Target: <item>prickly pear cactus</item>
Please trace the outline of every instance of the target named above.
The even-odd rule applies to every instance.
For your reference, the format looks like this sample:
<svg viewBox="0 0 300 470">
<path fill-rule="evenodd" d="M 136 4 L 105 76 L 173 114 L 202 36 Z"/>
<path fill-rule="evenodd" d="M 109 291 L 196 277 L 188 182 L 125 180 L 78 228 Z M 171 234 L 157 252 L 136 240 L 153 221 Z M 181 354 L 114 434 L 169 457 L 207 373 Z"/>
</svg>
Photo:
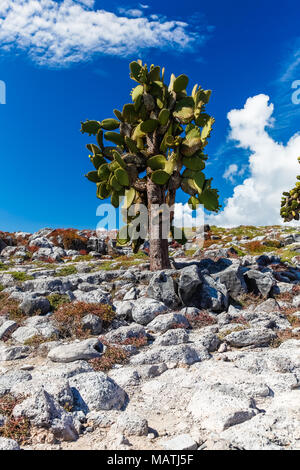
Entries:
<svg viewBox="0 0 300 470">
<path fill-rule="evenodd" d="M 289 222 L 293 220 L 299 221 L 300 209 L 300 176 L 297 176 L 298 181 L 293 189 L 288 192 L 284 192 L 281 203 L 281 209 L 280 213 L 285 222 Z M 300 165 L 300 157 L 298 157 L 298 161 Z"/>
<path fill-rule="evenodd" d="M 130 63 L 130 76 L 137 84 L 131 92 L 132 103 L 124 104 L 122 111 L 114 110 L 115 118 L 110 118 L 99 121 L 82 121 L 81 132 L 96 136 L 97 145 L 91 144 L 87 146 L 90 153 L 90 159 L 95 168 L 85 176 L 97 186 L 97 197 L 101 199 L 111 198 L 113 206 L 118 207 L 120 196 L 125 196 L 125 202 L 122 210 L 125 215 L 132 204 L 142 203 L 148 207 L 153 203 L 151 199 L 154 190 L 149 191 L 149 183 L 156 186 L 161 196 L 159 202 L 174 205 L 176 191 L 180 188 L 190 196 L 189 205 L 195 209 L 202 203 L 207 210 L 217 212 L 220 208 L 218 200 L 218 190 L 211 188 L 211 179 L 207 179 L 203 172 L 208 157 L 204 152 L 215 120 L 205 112 L 212 92 L 195 85 L 190 96 L 187 91 L 189 80 L 185 74 L 176 77 L 172 74 L 168 86 L 164 80 L 165 71 L 158 66 L 151 65 L 150 69 L 140 61 Z M 123 229 L 119 235 L 120 244 L 129 242 L 130 236 L 122 237 Z M 137 240 L 133 246 L 137 251 L 143 240 Z"/>
</svg>

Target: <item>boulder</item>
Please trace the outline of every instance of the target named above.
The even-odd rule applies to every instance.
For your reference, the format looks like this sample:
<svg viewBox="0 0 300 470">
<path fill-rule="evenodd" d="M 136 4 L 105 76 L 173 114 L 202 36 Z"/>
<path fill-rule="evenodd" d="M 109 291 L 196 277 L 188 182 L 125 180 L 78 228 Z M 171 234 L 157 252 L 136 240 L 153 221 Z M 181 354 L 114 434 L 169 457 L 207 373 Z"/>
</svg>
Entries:
<svg viewBox="0 0 300 470">
<path fill-rule="evenodd" d="M 16 322 L 9 320 L 5 322 L 0 326 L 0 340 L 1 340 L 10 335 L 18 328 L 18 324 Z"/>
<path fill-rule="evenodd" d="M 170 308 L 175 308 L 181 303 L 176 293 L 176 284 L 172 277 L 171 273 L 167 273 L 166 271 L 161 271 L 153 275 L 147 290 L 147 295 L 151 298 L 158 300 L 162 302 Z"/>
<path fill-rule="evenodd" d="M 191 265 L 180 270 L 180 275 L 178 289 L 178 293 L 181 300 L 183 304 L 189 306 L 194 306 L 190 303 L 191 300 L 198 291 L 202 283 L 202 279 L 199 271 L 196 265 Z"/>
<path fill-rule="evenodd" d="M 112 379 L 102 372 L 88 372 L 88 373 L 77 375 L 69 379 L 69 383 L 72 388 L 76 409 L 84 411 L 86 413 L 90 411 L 113 410 L 120 410 L 123 406 L 126 399 L 126 395 L 123 389 L 116 384 Z"/>
<path fill-rule="evenodd" d="M 276 334 L 272 330 L 265 328 L 253 328 L 249 329 L 244 329 L 240 331 L 236 331 L 229 334 L 224 338 L 227 343 L 231 346 L 241 348 L 239 347 L 256 346 L 264 346 L 270 344 L 271 341 L 276 338 Z"/>
<path fill-rule="evenodd" d="M 275 281 L 270 273 L 263 273 L 255 269 L 251 269 L 245 273 L 244 276 L 245 281 L 249 290 L 250 291 L 257 295 L 260 294 L 264 297 L 268 296 L 272 288 L 275 284 Z"/>
<path fill-rule="evenodd" d="M 168 309 L 166 305 L 161 302 L 154 299 L 146 298 L 139 298 L 138 300 L 131 302 L 133 303 L 132 316 L 133 320 L 137 323 L 142 325 L 146 325 L 152 321 L 156 316 L 167 311 Z"/>
<path fill-rule="evenodd" d="M 128 411 L 122 413 L 117 420 L 116 425 L 117 430 L 123 433 L 127 436 L 146 436 L 148 433 L 148 424 L 147 419 L 143 418 L 136 413 Z"/>
<path fill-rule="evenodd" d="M 175 313 L 171 312 L 172 313 L 166 313 L 156 316 L 147 326 L 147 330 L 153 332 L 160 332 L 164 333 L 168 330 L 175 328 L 189 328 L 189 323 L 185 316 L 184 316 L 179 313 Z"/>
<path fill-rule="evenodd" d="M 1 437 L 0 438 L 0 450 L 8 451 L 15 450 L 20 450 L 20 446 L 19 445 L 15 440 L 7 438 Z"/>
<path fill-rule="evenodd" d="M 55 362 L 59 362 L 66 363 L 81 360 L 89 360 L 95 358 L 100 357 L 103 350 L 103 347 L 99 340 L 94 338 L 91 338 L 86 340 L 71 343 L 58 346 L 50 350 L 48 357 L 51 361 Z"/>
<path fill-rule="evenodd" d="M 47 298 L 43 297 L 39 297 L 34 294 L 28 294 L 21 303 L 19 307 L 22 312 L 26 315 L 34 315 L 37 311 L 41 314 L 46 314 L 51 311 L 51 306 L 49 301 Z"/>
</svg>

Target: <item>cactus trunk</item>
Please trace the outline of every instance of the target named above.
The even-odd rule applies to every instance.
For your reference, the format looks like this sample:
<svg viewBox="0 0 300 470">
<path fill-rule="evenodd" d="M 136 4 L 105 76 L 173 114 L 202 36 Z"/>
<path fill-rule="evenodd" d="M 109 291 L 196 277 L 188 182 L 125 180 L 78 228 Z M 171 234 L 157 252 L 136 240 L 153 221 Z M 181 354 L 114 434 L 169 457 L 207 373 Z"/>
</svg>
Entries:
<svg viewBox="0 0 300 470">
<path fill-rule="evenodd" d="M 166 269 L 170 268 L 170 265 L 168 253 L 168 239 L 160 237 L 155 239 L 154 230 L 158 229 L 155 224 L 156 224 L 154 211 L 152 210 L 152 206 L 156 204 L 160 205 L 165 203 L 165 192 L 163 186 L 160 185 L 153 182 L 149 176 L 147 179 L 147 192 L 148 206 L 149 228 L 149 233 L 150 251 L 149 255 L 150 259 L 150 270 L 152 271 Z M 159 224 L 159 233 L 162 233 L 162 222 L 160 219 Z"/>
</svg>

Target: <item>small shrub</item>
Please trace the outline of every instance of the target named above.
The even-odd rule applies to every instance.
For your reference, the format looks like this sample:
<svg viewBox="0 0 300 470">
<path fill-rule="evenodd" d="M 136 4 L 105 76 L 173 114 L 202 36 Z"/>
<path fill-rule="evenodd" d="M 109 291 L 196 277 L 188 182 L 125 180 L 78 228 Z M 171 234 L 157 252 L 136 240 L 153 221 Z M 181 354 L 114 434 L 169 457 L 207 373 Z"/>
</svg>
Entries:
<svg viewBox="0 0 300 470">
<path fill-rule="evenodd" d="M 245 252 L 238 247 L 239 246 L 233 245 L 232 247 L 236 252 L 237 256 L 241 257 L 245 256 Z"/>
<path fill-rule="evenodd" d="M 258 241 L 254 241 L 246 243 L 243 246 L 247 251 L 249 253 L 252 255 L 260 254 L 271 250 L 260 242 Z"/>
<path fill-rule="evenodd" d="M 281 248 L 282 244 L 280 241 L 271 239 L 272 240 L 265 240 L 263 243 L 264 246 L 278 249 Z"/>
<path fill-rule="evenodd" d="M 106 344 L 106 349 L 103 355 L 99 358 L 91 359 L 89 362 L 95 371 L 107 371 L 111 369 L 115 364 L 125 364 L 128 360 L 128 354 L 122 347 Z"/>
<path fill-rule="evenodd" d="M 48 299 L 50 303 L 51 309 L 53 311 L 57 310 L 60 306 L 66 303 L 70 303 L 70 300 L 68 296 L 63 294 L 61 294 L 55 293 L 50 295 L 46 298 Z"/>
<path fill-rule="evenodd" d="M 39 247 L 37 246 L 28 246 L 27 249 L 27 251 L 31 253 L 32 254 L 33 254 L 39 250 Z"/>
<path fill-rule="evenodd" d="M 0 292 L 2 292 L 5 288 L 1 283 L 0 286 Z"/>
<path fill-rule="evenodd" d="M 22 397 L 18 398 L 18 399 L 9 394 L 0 397 L 0 414 L 7 418 L 4 425 L 0 427 L 0 437 L 16 440 L 20 444 L 22 445 L 29 441 L 30 435 L 30 423 L 28 419 L 23 417 L 17 418 L 13 417 L 12 414 L 14 408 L 17 404 L 22 402 L 24 398 Z"/>
<path fill-rule="evenodd" d="M 211 315 L 204 311 L 200 311 L 196 316 L 190 315 L 186 315 L 186 317 L 190 324 L 192 328 L 201 328 L 203 327 L 212 325 L 217 323 L 216 319 L 211 316 Z"/>
<path fill-rule="evenodd" d="M 12 299 L 9 298 L 9 294 L 7 293 L 2 292 L 1 294 L 0 292 L 0 315 L 7 315 L 11 321 L 12 320 L 19 322 L 22 321 L 25 317 L 25 315 L 21 312 L 19 308 L 19 304 L 16 300 Z"/>
<path fill-rule="evenodd" d="M 261 296 L 259 295 L 255 295 L 254 293 L 248 292 L 250 293 L 246 293 L 242 294 L 236 299 L 235 300 L 237 304 L 245 309 L 249 307 L 251 305 L 258 305 L 262 300 Z"/>
<path fill-rule="evenodd" d="M 60 246 L 62 243 L 64 250 L 85 250 L 87 245 L 87 238 L 79 236 L 75 229 L 56 229 L 51 233 L 50 238 L 56 246 Z"/>
<path fill-rule="evenodd" d="M 87 261 L 91 261 L 93 258 L 93 256 L 88 254 L 86 255 L 80 255 L 75 258 L 75 261 L 78 262 L 83 261 L 81 262 Z"/>
<path fill-rule="evenodd" d="M 77 270 L 75 266 L 73 265 L 69 265 L 71 266 L 66 266 L 61 269 L 60 270 L 56 272 L 55 276 L 60 277 L 66 276 L 74 274 L 78 273 L 77 272 Z"/>
<path fill-rule="evenodd" d="M 7 270 L 9 266 L 1 262 L 0 263 L 0 270 Z"/>
<path fill-rule="evenodd" d="M 39 334 L 36 335 L 24 341 L 24 345 L 32 347 L 36 349 L 37 348 L 42 344 L 49 341 L 58 339 L 56 337 L 55 335 L 53 338 L 46 338 L 43 336 Z"/>
<path fill-rule="evenodd" d="M 277 332 L 277 338 L 276 338 L 271 342 L 270 346 L 274 348 L 275 348 L 279 347 L 282 343 L 290 339 L 295 339 L 300 340 L 300 333 L 293 333 L 292 330 L 288 329 L 280 331 Z"/>
<path fill-rule="evenodd" d="M 105 304 L 78 302 L 73 302 L 71 303 L 65 303 L 56 310 L 53 315 L 54 320 L 62 338 L 72 337 L 81 338 L 86 337 L 90 334 L 87 330 L 83 329 L 82 320 L 83 317 L 88 314 L 94 314 L 102 319 L 104 328 L 110 324 L 116 315 L 109 304 Z"/>
<path fill-rule="evenodd" d="M 33 280 L 34 278 L 34 277 L 23 272 L 19 272 L 15 271 L 16 272 L 9 272 L 9 273 L 16 281 L 23 282 L 29 280 Z"/>
<path fill-rule="evenodd" d="M 148 343 L 147 337 L 143 335 L 139 335 L 141 336 L 128 338 L 122 342 L 118 343 L 124 345 L 130 345 L 135 347 L 139 349 L 147 345 Z"/>
</svg>

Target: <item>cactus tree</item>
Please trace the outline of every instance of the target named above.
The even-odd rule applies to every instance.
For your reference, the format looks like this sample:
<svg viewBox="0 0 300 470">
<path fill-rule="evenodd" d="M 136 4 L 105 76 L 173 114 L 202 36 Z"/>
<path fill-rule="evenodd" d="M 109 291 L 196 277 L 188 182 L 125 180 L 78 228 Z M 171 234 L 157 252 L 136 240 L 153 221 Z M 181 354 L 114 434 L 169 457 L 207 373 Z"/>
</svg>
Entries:
<svg viewBox="0 0 300 470">
<path fill-rule="evenodd" d="M 130 76 L 137 84 L 131 93 L 132 103 L 124 105 L 122 111 L 114 110 L 115 117 L 101 121 L 90 121 L 82 122 L 81 132 L 96 136 L 98 145 L 91 144 L 87 145 L 95 170 L 88 173 L 86 177 L 97 185 L 97 198 L 104 199 L 110 197 L 113 206 L 118 207 L 120 196 L 125 196 L 125 205 L 122 210 L 126 212 L 132 204 L 143 204 L 148 208 L 150 252 L 150 270 L 169 268 L 168 245 L 167 237 L 153 237 L 154 222 L 162 223 L 152 209 L 157 205 L 165 204 L 172 208 L 175 201 L 176 191 L 180 188 L 190 196 L 189 203 L 194 210 L 201 203 L 209 211 L 219 211 L 218 191 L 211 188 L 211 179 L 206 179 L 203 172 L 207 158 L 203 151 L 208 142 L 214 121 L 205 111 L 211 92 L 195 85 L 190 96 L 187 92 L 188 78 L 185 74 L 175 77 L 172 73 L 169 85 L 164 84 L 164 69 L 153 65 L 149 69 L 140 61 L 130 63 Z M 130 225 L 120 230 L 118 240 L 122 244 L 130 242 Z M 135 252 L 139 249 L 144 240 L 140 238 L 131 241 Z M 174 212 L 170 210 L 171 230 Z M 104 145 L 104 139 L 114 145 Z M 128 218 L 132 222 L 135 217 Z"/>
<path fill-rule="evenodd" d="M 293 220 L 299 221 L 300 211 L 300 176 L 297 176 L 298 181 L 293 189 L 288 192 L 284 192 L 281 203 L 281 209 L 280 213 L 285 222 L 289 222 Z M 300 164 L 300 157 L 298 157 L 298 161 Z"/>
</svg>

